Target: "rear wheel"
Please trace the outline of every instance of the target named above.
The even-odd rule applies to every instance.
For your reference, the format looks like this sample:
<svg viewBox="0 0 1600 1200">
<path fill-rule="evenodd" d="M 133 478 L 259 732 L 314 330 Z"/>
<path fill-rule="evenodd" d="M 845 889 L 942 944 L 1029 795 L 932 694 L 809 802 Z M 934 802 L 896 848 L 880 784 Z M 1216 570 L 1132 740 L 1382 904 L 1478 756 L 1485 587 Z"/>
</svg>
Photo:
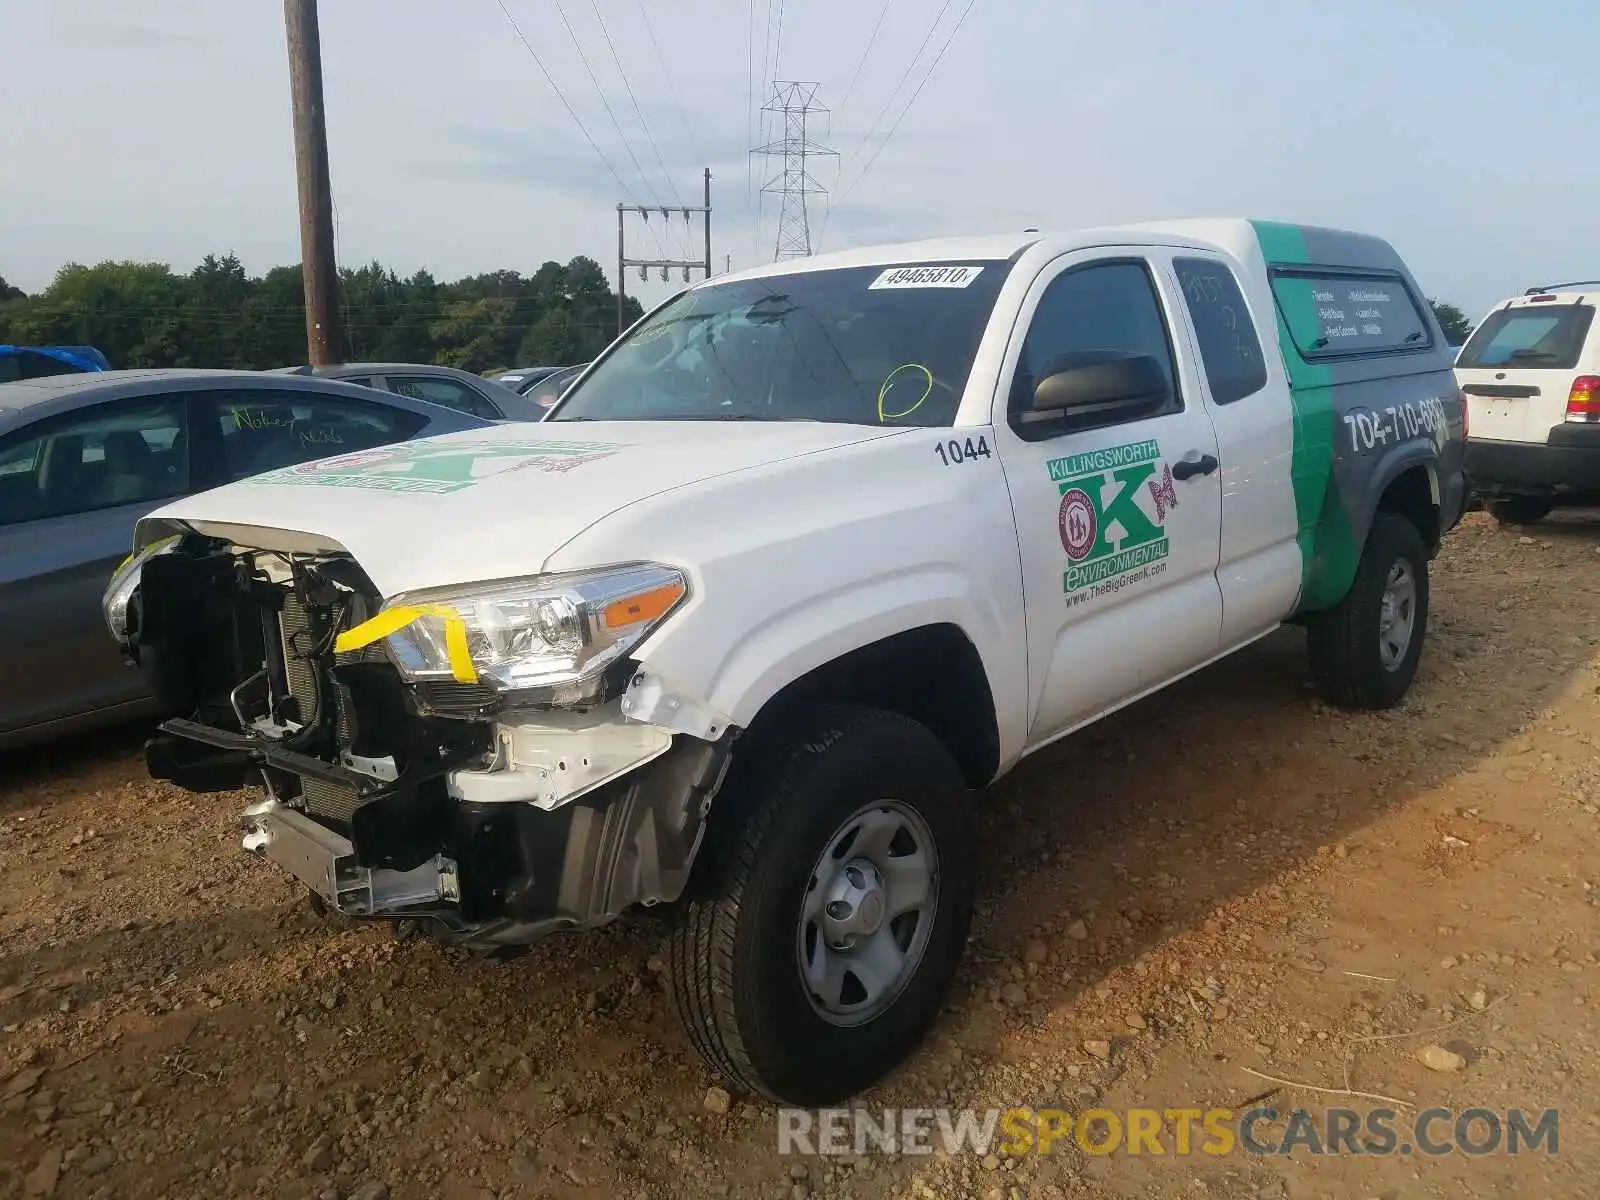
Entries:
<svg viewBox="0 0 1600 1200">
<path fill-rule="evenodd" d="M 959 768 L 943 745 L 924 727 L 896 713 L 836 705 L 820 711 L 781 746 L 762 752 L 728 783 L 739 792 L 716 801 L 747 814 L 714 863 L 710 894 L 692 901 L 672 937 L 670 965 L 677 1010 L 696 1049 L 735 1088 L 791 1104 L 814 1106 L 845 1100 L 874 1084 L 912 1052 L 940 1012 L 964 951 L 975 894 L 970 798 Z"/>
<path fill-rule="evenodd" d="M 1533 524 L 1541 520 L 1551 512 L 1554 506 L 1551 502 L 1536 497 L 1524 496 L 1512 496 L 1487 500 L 1486 507 L 1495 520 L 1503 524 Z"/>
<path fill-rule="evenodd" d="M 1413 523 L 1397 513 L 1381 511 L 1375 517 L 1349 592 L 1335 608 L 1311 614 L 1307 620 L 1308 644 L 1313 677 L 1318 688 L 1329 700 L 1352 708 L 1385 709 L 1397 704 L 1409 689 L 1417 671 L 1426 630 L 1429 601 L 1428 555 L 1421 535 Z"/>
</svg>

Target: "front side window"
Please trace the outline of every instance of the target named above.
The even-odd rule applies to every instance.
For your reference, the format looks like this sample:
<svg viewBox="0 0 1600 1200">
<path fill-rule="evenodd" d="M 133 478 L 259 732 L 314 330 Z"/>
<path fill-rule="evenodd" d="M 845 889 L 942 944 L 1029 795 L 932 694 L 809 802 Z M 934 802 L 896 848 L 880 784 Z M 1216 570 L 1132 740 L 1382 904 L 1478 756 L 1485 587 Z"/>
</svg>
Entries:
<svg viewBox="0 0 1600 1200">
<path fill-rule="evenodd" d="M 185 494 L 189 486 L 185 404 L 181 397 L 171 396 L 134 401 L 112 402 L 15 432 L 0 445 L 0 524 L 6 525 L 138 503 L 151 503 Z"/>
<path fill-rule="evenodd" d="M 1196 335 L 1213 400 L 1218 404 L 1228 404 L 1258 392 L 1267 382 L 1266 366 L 1254 322 L 1232 270 L 1224 263 L 1213 259 L 1178 258 L 1173 262 Z"/>
<path fill-rule="evenodd" d="M 1010 264 L 998 261 L 822 269 L 706 286 L 683 294 L 647 319 L 562 397 L 549 420 L 808 420 L 869 425 L 949 426 L 953 422 L 974 356 Z"/>
<path fill-rule="evenodd" d="M 400 409 L 305 393 L 265 389 L 215 394 L 211 397 L 221 453 L 221 477 L 230 482 L 273 469 L 403 441 L 417 433 L 425 423 L 420 416 Z"/>
<path fill-rule="evenodd" d="M 1428 348 L 1431 343 L 1427 323 L 1404 281 L 1397 275 L 1328 273 L 1279 269 L 1271 274 L 1274 294 L 1294 342 L 1302 357 L 1310 361 L 1328 357 L 1377 355 Z"/>
<path fill-rule="evenodd" d="M 419 400 L 488 419 L 498 419 L 502 414 L 492 409 L 482 397 L 470 387 L 452 380 L 433 377 L 407 377 L 387 376 L 389 390 Z"/>
<path fill-rule="evenodd" d="M 1055 423 L 1047 419 L 1035 425 L 1027 423 L 1037 383 L 1049 373 L 1052 361 L 1107 351 L 1150 356 L 1161 365 L 1168 385 L 1168 401 L 1153 416 L 1182 410 L 1174 357 L 1166 320 L 1147 266 L 1139 261 L 1099 263 L 1066 271 L 1048 284 L 1031 320 L 1011 388 L 1010 407 L 1014 425 L 1031 436 L 1048 436 L 1056 432 Z M 1076 432 L 1086 427 L 1080 420 L 1072 425 Z"/>
<path fill-rule="evenodd" d="M 1594 316 L 1594 308 L 1586 303 L 1548 304 L 1496 310 L 1475 330 L 1460 352 L 1455 365 L 1461 368 L 1500 368 L 1504 367 L 1570 370 L 1577 365 Z"/>
</svg>

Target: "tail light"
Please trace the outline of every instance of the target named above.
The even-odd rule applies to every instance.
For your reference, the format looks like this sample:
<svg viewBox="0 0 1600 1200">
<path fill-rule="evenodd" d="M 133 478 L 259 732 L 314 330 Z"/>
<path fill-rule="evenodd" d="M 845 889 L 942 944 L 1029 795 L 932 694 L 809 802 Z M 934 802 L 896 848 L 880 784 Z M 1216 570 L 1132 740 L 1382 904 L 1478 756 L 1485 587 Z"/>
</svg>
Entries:
<svg viewBox="0 0 1600 1200">
<path fill-rule="evenodd" d="M 1600 376 L 1579 376 L 1571 385 L 1566 411 L 1566 422 L 1594 423 L 1600 422 Z"/>
</svg>

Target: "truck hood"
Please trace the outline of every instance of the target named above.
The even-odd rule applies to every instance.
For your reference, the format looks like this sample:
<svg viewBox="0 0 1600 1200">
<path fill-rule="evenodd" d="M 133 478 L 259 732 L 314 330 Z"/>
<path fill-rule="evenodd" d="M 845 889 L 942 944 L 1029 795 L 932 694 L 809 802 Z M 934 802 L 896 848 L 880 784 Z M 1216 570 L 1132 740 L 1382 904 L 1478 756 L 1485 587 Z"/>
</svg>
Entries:
<svg viewBox="0 0 1600 1200">
<path fill-rule="evenodd" d="M 539 574 L 552 553 L 592 525 L 626 506 L 709 479 L 901 433 L 905 430 L 828 423 L 690 421 L 518 423 L 433 437 L 283 468 L 177 501 L 140 522 L 139 545 L 152 522 L 179 523 L 194 530 L 259 548 L 288 550 L 343 549 L 352 555 L 384 597 L 414 590 Z"/>
</svg>

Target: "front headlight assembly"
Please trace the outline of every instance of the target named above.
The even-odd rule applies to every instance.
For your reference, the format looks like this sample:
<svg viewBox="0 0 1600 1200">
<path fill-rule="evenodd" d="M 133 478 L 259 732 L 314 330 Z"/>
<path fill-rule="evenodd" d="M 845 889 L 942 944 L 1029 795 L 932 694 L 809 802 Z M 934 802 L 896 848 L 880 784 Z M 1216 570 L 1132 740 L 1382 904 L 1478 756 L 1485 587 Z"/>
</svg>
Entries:
<svg viewBox="0 0 1600 1200">
<path fill-rule="evenodd" d="M 150 559 L 177 550 L 183 535 L 174 535 L 153 542 L 124 560 L 113 574 L 102 596 L 102 614 L 112 635 L 120 645 L 127 646 L 130 634 L 130 606 L 140 583 L 142 568 Z"/>
<path fill-rule="evenodd" d="M 373 619 L 338 637 L 336 652 L 354 651 L 381 639 L 388 657 L 410 683 L 483 684 L 511 700 L 517 693 L 538 693 L 550 703 L 580 703 L 592 697 L 606 668 L 623 657 L 683 601 L 689 592 L 684 573 L 666 566 L 643 564 L 564 576 L 548 576 L 395 596 Z"/>
</svg>

